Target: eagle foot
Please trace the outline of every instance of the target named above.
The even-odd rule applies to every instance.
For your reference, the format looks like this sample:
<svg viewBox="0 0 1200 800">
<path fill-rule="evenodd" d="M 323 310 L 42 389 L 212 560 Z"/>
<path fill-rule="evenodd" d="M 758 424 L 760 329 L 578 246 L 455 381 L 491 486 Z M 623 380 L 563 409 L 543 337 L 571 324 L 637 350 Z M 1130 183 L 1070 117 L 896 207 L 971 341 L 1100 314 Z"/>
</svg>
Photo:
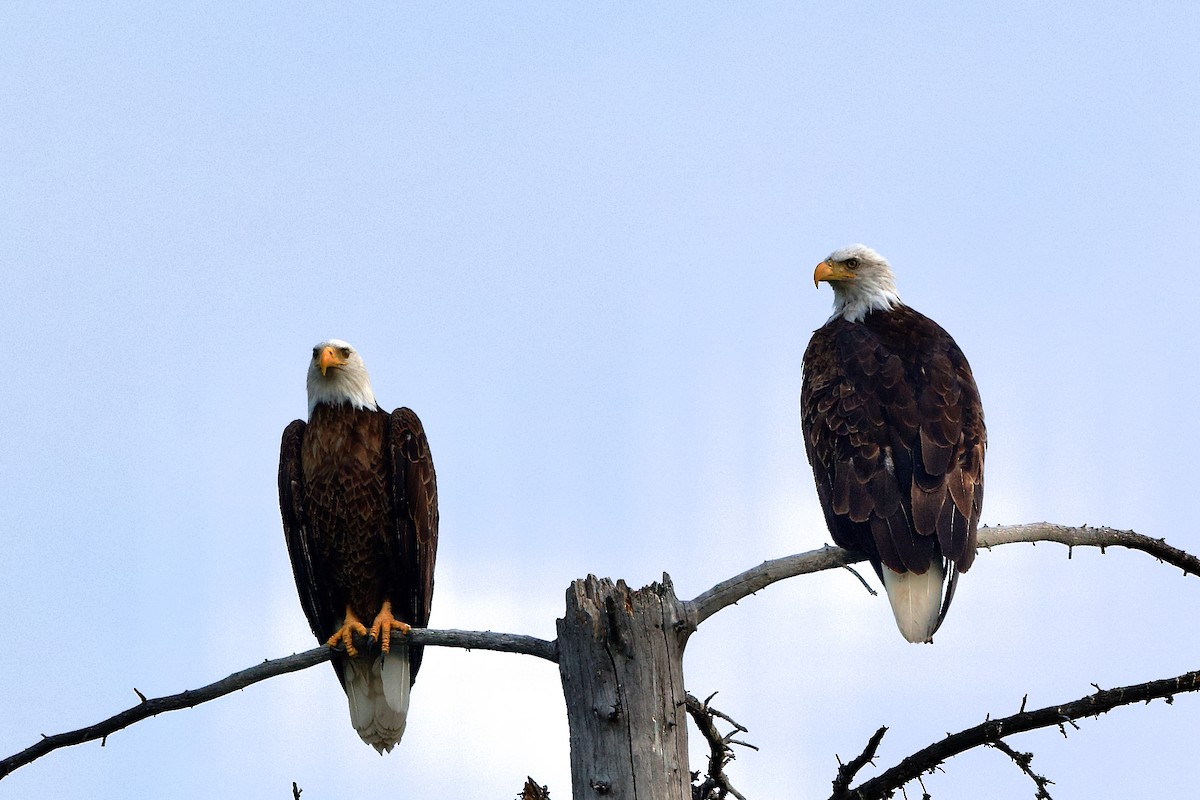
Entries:
<svg viewBox="0 0 1200 800">
<path fill-rule="evenodd" d="M 372 644 L 378 641 L 384 654 L 390 653 L 391 632 L 395 630 L 406 635 L 411 631 L 411 626 L 393 616 L 390 601 L 385 601 L 379 613 L 375 618 L 370 629 L 369 640 Z"/>
<path fill-rule="evenodd" d="M 341 646 L 350 657 L 357 657 L 358 651 L 354 644 L 354 635 L 357 634 L 361 637 L 367 635 L 367 630 L 365 626 L 354 614 L 348 606 L 342 626 L 326 642 L 326 646 L 334 648 Z"/>
</svg>

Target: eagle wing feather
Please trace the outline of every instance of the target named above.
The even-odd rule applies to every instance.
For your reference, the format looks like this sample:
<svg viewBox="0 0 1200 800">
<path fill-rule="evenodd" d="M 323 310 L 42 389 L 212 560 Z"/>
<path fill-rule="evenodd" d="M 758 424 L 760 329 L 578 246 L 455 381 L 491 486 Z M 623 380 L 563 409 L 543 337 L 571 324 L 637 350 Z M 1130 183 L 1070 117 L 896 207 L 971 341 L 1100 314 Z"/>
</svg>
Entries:
<svg viewBox="0 0 1200 800">
<path fill-rule="evenodd" d="M 392 601 L 401 612 L 399 616 L 413 626 L 422 628 L 427 626 L 431 608 L 439 521 L 436 476 L 428 441 L 421 422 L 414 412 L 405 407 L 394 410 L 389 417 L 387 452 L 396 518 L 396 537 L 392 545 L 393 567 L 396 572 L 401 595 Z M 414 646 L 409 649 L 412 681 L 416 677 L 423 655 L 423 647 Z"/>
<path fill-rule="evenodd" d="M 939 554 L 955 564 L 954 572 L 967 570 L 974 558 L 976 532 L 982 500 L 983 456 L 986 440 L 978 393 L 966 359 L 950 336 L 933 321 L 902 305 L 890 312 L 870 315 L 862 324 L 835 318 L 815 333 L 805 354 L 801 409 L 806 448 L 831 533 L 839 545 L 867 553 L 895 571 L 925 572 Z"/>
<path fill-rule="evenodd" d="M 303 610 L 315 637 L 322 642 L 336 629 L 339 611 L 328 592 L 318 580 L 314 557 L 315 546 L 306 511 L 306 497 L 301 460 L 305 421 L 296 419 L 286 427 L 282 437 L 278 480 L 280 504 L 286 543 L 296 586 Z M 342 671 L 335 666 L 335 671 L 341 681 Z"/>
</svg>

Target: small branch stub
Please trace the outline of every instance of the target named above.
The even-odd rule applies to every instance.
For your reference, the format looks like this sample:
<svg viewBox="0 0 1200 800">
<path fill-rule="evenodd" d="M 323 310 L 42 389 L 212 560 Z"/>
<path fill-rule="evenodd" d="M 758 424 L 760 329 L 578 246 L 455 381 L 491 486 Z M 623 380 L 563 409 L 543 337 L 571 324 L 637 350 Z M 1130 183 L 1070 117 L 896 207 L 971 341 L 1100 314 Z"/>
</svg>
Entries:
<svg viewBox="0 0 1200 800">
<path fill-rule="evenodd" d="M 527 776 L 527 778 L 521 793 L 516 800 L 550 800 L 550 794 L 547 786 L 538 784 L 531 776 Z"/>
</svg>

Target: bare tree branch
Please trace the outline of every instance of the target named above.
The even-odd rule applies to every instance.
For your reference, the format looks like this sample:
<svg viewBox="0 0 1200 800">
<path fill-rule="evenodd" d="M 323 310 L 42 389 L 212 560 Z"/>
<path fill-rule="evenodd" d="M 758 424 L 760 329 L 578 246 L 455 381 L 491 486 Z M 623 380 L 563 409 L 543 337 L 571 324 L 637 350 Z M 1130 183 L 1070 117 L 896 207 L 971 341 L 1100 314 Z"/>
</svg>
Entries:
<svg viewBox="0 0 1200 800">
<path fill-rule="evenodd" d="M 686 707 L 698 729 L 707 741 L 710 749 L 709 764 L 706 779 L 698 786 L 692 786 L 693 800 L 723 800 L 730 794 L 739 800 L 747 799 L 733 787 L 723 769 L 735 756 L 731 745 L 738 744 L 758 750 L 757 748 L 734 738 L 738 733 L 746 733 L 747 729 L 725 714 L 710 706 L 710 702 L 715 693 L 702 702 L 688 692 L 686 696 Z M 734 726 L 733 730 L 724 735 L 719 732 L 714 721 L 717 716 Z M 699 773 L 693 773 L 694 781 Z"/>
<path fill-rule="evenodd" d="M 869 763 L 873 763 L 879 746 L 888 729 L 886 726 L 881 726 L 871 737 L 863 751 L 856 757 L 849 762 L 841 765 L 839 757 L 839 767 L 837 775 L 833 782 L 833 797 L 840 797 L 844 795 L 858 772 Z"/>
<path fill-rule="evenodd" d="M 1156 539 L 1129 531 L 1084 525 L 1077 527 L 1064 526 L 1050 523 L 1032 523 L 1018 525 L 986 527 L 979 530 L 979 547 L 989 548 L 1009 543 L 1046 541 L 1064 544 L 1072 548 L 1078 546 L 1091 546 L 1101 548 L 1102 552 L 1108 547 L 1120 547 L 1142 551 L 1161 561 L 1180 568 L 1184 573 L 1200 577 L 1200 558 L 1167 544 L 1164 539 Z"/>
<path fill-rule="evenodd" d="M 484 631 L 467 631 L 451 629 L 418 629 L 414 628 L 407 637 L 413 644 L 496 651 L 535 656 L 554 663 L 558 662 L 557 643 L 525 635 Z"/>
<path fill-rule="evenodd" d="M 1018 752 L 1002 741 L 990 742 L 987 745 L 1005 754 L 1034 782 L 1036 787 L 1035 800 L 1053 800 L 1046 787 L 1054 782 L 1034 772 L 1031 767 L 1033 755 L 1031 752 Z"/>
<path fill-rule="evenodd" d="M 1176 677 L 1107 690 L 1098 689 L 1095 693 L 1065 704 L 1046 707 L 1032 711 L 1022 711 L 1008 717 L 990 720 L 960 732 L 948 735 L 943 739 L 907 757 L 894 767 L 852 789 L 843 786 L 831 795 L 831 800 L 880 800 L 890 796 L 903 785 L 936 768 L 949 758 L 979 746 L 1000 742 L 1005 737 L 1045 727 L 1061 726 L 1086 717 L 1094 717 L 1120 706 L 1164 698 L 1170 703 L 1175 694 L 1200 691 L 1200 671 L 1192 671 Z M 1044 793 L 1044 785 L 1038 786 Z"/>
<path fill-rule="evenodd" d="M 288 657 L 267 661 L 201 688 L 150 700 L 138 691 L 141 703 L 92 726 L 43 738 L 35 745 L 0 761 L 0 778 L 54 750 L 104 737 L 129 725 L 164 712 L 192 707 L 274 676 L 307 668 L 330 659 L 330 649 L 321 647 Z M 1122 547 L 1140 550 L 1191 575 L 1200 576 L 1200 558 L 1166 544 L 1163 540 L 1108 528 L 1074 527 L 1040 523 L 986 528 L 979 531 L 979 546 L 987 548 L 1010 543 L 1048 541 L 1074 546 Z M 692 630 L 717 611 L 779 580 L 861 562 L 864 556 L 828 545 L 821 549 L 768 561 L 714 586 L 693 600 L 684 602 L 688 625 Z M 557 642 L 513 634 L 451 630 L 413 629 L 408 638 L 414 644 L 490 650 L 530 655 L 558 663 Z"/>
<path fill-rule="evenodd" d="M 1120 547 L 1139 550 L 1177 567 L 1187 574 L 1200 577 L 1200 558 L 1166 544 L 1164 540 L 1104 527 L 1072 527 L 1046 523 L 1032 523 L 1019 525 L 987 527 L 979 529 L 978 545 L 987 549 L 1004 544 L 1045 541 L 1061 543 L 1069 546 Z M 689 623 L 694 628 L 718 611 L 780 580 L 804 574 L 846 566 L 865 560 L 863 555 L 828 545 L 820 549 L 767 561 L 713 587 L 685 604 Z"/>
<path fill-rule="evenodd" d="M 27 749 L 0 761 L 0 780 L 16 769 L 60 748 L 103 738 L 130 725 L 161 713 L 187 708 L 215 699 L 272 677 L 304 669 L 329 660 L 334 652 L 329 647 L 319 647 L 288 657 L 265 661 L 203 687 L 168 696 L 149 699 L 135 689 L 141 700 L 139 704 L 91 726 L 43 738 Z M 527 636 L 499 633 L 450 630 L 413 629 L 407 637 L 414 644 L 491 650 L 532 655 L 554 662 L 558 660 L 555 643 Z"/>
<path fill-rule="evenodd" d="M 832 546 L 826 545 L 820 549 L 767 561 L 740 574 L 721 582 L 692 600 L 684 603 L 690 625 L 694 628 L 721 609 L 738 601 L 778 581 L 800 575 L 844 566 L 866 560 L 866 556 Z"/>
</svg>

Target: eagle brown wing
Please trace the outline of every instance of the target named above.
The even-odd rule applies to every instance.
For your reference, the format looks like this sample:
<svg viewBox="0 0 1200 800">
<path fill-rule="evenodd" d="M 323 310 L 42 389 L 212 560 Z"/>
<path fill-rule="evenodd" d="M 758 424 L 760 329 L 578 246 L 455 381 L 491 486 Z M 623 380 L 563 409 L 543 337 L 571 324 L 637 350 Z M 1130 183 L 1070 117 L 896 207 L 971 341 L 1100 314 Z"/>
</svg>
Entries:
<svg viewBox="0 0 1200 800">
<path fill-rule="evenodd" d="M 282 439 L 278 480 L 280 506 L 286 542 L 294 578 L 301 604 L 314 636 L 322 642 L 336 629 L 340 612 L 336 607 L 327 584 L 318 580 L 314 556 L 315 546 L 306 511 L 306 497 L 301 461 L 302 444 L 306 423 L 302 420 L 295 420 L 286 427 Z"/>
<path fill-rule="evenodd" d="M 936 557 L 952 561 L 950 592 L 957 572 L 966 571 L 973 561 L 983 490 L 983 460 L 986 438 L 979 395 L 965 356 L 942 327 L 904 305 L 891 311 L 871 313 L 859 324 L 838 317 L 816 331 L 805 354 L 801 409 L 806 448 L 829 529 L 838 545 L 867 553 L 878 571 L 880 562 L 895 571 L 924 573 Z"/>
<path fill-rule="evenodd" d="M 414 627 L 423 628 L 427 626 L 431 608 L 439 521 L 436 475 L 426 435 L 418 416 L 408 408 L 398 408 L 390 414 L 387 448 L 396 521 L 396 536 L 392 550 L 392 568 L 395 579 L 393 605 L 400 612 L 398 616 Z M 424 648 L 414 645 L 410 650 L 411 675 L 414 681 L 421 663 Z"/>
</svg>

